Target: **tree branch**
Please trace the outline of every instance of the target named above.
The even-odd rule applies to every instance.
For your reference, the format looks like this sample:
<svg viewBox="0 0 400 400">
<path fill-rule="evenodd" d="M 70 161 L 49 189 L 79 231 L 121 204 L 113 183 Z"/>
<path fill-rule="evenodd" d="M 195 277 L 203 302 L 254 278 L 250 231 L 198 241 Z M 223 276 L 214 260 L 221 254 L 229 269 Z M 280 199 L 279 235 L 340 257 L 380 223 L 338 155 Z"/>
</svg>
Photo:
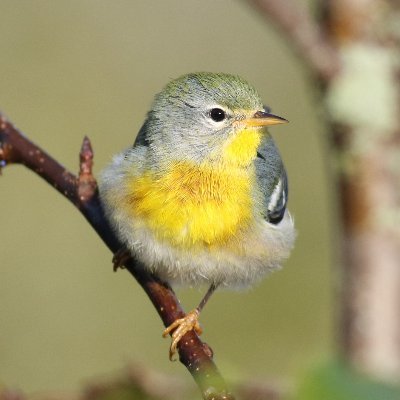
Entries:
<svg viewBox="0 0 400 400">
<path fill-rule="evenodd" d="M 315 74 L 315 82 L 321 89 L 331 141 L 337 169 L 335 179 L 338 197 L 341 234 L 339 245 L 343 267 L 340 299 L 341 307 L 339 348 L 345 360 L 357 370 L 366 372 L 374 378 L 398 382 L 400 375 L 400 318 L 399 310 L 400 276 L 398 267 L 400 260 L 399 244 L 400 232 L 398 224 L 400 170 L 397 166 L 399 129 L 399 71 L 397 59 L 399 39 L 397 27 L 399 23 L 399 1 L 355 0 L 327 0 L 319 2 L 322 18 L 317 23 L 305 8 L 294 1 L 266 0 L 247 0 L 265 17 L 279 27 L 289 42 Z M 367 104 L 374 104 L 373 114 L 366 113 Z"/>
<path fill-rule="evenodd" d="M 339 70 L 340 64 L 337 53 L 324 34 L 318 25 L 304 7 L 293 1 L 271 0 L 246 0 L 259 11 L 261 15 L 269 20 L 279 28 L 288 39 L 289 43 L 302 58 L 303 60 L 322 81 L 329 81 Z"/>
<path fill-rule="evenodd" d="M 89 139 L 85 136 L 80 153 L 80 169 L 78 177 L 68 171 L 49 155 L 29 140 L 17 129 L 0 114 L 0 169 L 10 164 L 22 164 L 44 179 L 77 207 L 110 250 L 114 253 L 123 246 L 114 234 L 105 217 L 99 197 L 96 181 L 92 174 L 93 153 Z M 234 399 L 212 359 L 212 352 L 208 345 L 202 342 L 194 331 L 190 331 L 183 337 L 178 346 L 180 361 L 186 366 L 198 385 L 205 399 L 230 400 Z M 169 326 L 174 320 L 186 316 L 170 286 L 156 277 L 146 272 L 137 260 L 130 259 L 126 264 L 127 269 L 143 288 L 155 307 L 165 326 Z"/>
</svg>

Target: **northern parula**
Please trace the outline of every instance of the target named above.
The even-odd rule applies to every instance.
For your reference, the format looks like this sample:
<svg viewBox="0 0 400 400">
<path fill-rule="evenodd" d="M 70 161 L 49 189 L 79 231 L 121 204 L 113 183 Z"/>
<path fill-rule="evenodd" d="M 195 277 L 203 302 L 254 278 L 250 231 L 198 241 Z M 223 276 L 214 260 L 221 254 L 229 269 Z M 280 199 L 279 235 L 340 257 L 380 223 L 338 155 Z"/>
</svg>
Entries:
<svg viewBox="0 0 400 400">
<path fill-rule="evenodd" d="M 100 194 L 107 215 L 117 235 L 131 255 L 141 261 L 142 265 L 162 280 L 195 286 L 206 283 L 210 288 L 200 304 L 184 318 L 176 321 L 164 331 L 164 337 L 172 331 L 171 359 L 182 336 L 192 328 L 201 333 L 198 321 L 199 313 L 216 287 L 245 287 L 254 283 L 271 271 L 279 267 L 288 256 L 293 246 L 295 235 L 293 220 L 287 210 L 288 180 L 282 160 L 266 126 L 288 122 L 265 108 L 256 90 L 240 77 L 222 73 L 192 73 L 172 81 L 157 95 L 133 146 L 115 156 L 112 162 L 103 172 L 100 179 Z"/>
</svg>

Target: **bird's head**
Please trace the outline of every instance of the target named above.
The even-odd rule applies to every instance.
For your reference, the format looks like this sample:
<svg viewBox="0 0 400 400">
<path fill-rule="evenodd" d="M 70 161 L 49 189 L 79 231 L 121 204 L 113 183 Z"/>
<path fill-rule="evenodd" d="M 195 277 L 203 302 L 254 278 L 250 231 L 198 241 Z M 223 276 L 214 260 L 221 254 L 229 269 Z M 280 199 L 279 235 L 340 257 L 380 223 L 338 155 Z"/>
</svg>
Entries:
<svg viewBox="0 0 400 400">
<path fill-rule="evenodd" d="M 172 81 L 156 96 L 151 110 L 145 124 L 146 139 L 154 150 L 161 149 L 165 157 L 166 149 L 170 156 L 177 155 L 181 158 L 189 159 L 198 163 L 206 161 L 232 161 L 239 164 L 248 164 L 255 158 L 257 146 L 266 130 L 266 126 L 284 123 L 286 120 L 272 114 L 263 105 L 259 95 L 254 88 L 241 78 L 233 75 L 220 73 L 192 73 Z"/>
</svg>

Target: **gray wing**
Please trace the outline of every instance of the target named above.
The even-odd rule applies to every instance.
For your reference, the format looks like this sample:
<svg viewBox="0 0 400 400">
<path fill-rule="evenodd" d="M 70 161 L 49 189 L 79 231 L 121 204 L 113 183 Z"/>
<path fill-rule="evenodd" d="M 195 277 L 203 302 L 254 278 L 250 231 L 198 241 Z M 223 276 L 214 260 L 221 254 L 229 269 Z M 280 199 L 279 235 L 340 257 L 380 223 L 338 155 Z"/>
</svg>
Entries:
<svg viewBox="0 0 400 400">
<path fill-rule="evenodd" d="M 288 197 L 288 181 L 286 172 L 278 150 L 272 138 L 268 135 L 264 137 L 257 151 L 257 157 L 255 161 L 256 173 L 259 189 L 261 191 L 263 203 L 263 215 L 264 219 L 273 224 L 277 224 L 283 219 L 287 205 Z"/>
<path fill-rule="evenodd" d="M 133 147 L 140 146 L 140 145 L 148 147 L 149 145 L 149 143 L 146 134 L 146 130 L 147 118 L 145 122 L 146 123 L 144 123 L 136 137 Z"/>
<path fill-rule="evenodd" d="M 134 149 L 138 147 L 148 148 L 149 146 L 149 142 L 146 133 L 146 127 L 147 119 L 139 131 L 133 144 L 131 148 L 126 151 L 124 158 L 127 159 L 131 157 L 132 151 L 132 149 Z"/>
</svg>

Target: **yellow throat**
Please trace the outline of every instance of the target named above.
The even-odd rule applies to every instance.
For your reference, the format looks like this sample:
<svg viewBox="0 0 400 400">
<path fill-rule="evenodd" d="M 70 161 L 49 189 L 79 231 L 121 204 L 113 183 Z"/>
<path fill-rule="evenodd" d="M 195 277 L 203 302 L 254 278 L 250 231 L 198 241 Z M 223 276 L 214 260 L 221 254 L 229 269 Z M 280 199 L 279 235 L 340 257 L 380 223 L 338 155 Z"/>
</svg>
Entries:
<svg viewBox="0 0 400 400">
<path fill-rule="evenodd" d="M 148 227 L 159 239 L 167 240 L 172 244 L 182 247 L 190 247 L 195 245 L 206 246 L 217 246 L 226 243 L 237 235 L 240 229 L 247 228 L 252 219 L 253 206 L 252 189 L 255 179 L 255 171 L 251 164 L 255 158 L 257 149 L 261 139 L 261 130 L 252 128 L 242 130 L 234 135 L 223 147 L 221 161 L 217 164 L 205 161 L 200 164 L 184 161 L 173 161 L 162 175 L 149 171 L 128 181 L 126 203 L 127 209 L 132 218 Z"/>
</svg>

